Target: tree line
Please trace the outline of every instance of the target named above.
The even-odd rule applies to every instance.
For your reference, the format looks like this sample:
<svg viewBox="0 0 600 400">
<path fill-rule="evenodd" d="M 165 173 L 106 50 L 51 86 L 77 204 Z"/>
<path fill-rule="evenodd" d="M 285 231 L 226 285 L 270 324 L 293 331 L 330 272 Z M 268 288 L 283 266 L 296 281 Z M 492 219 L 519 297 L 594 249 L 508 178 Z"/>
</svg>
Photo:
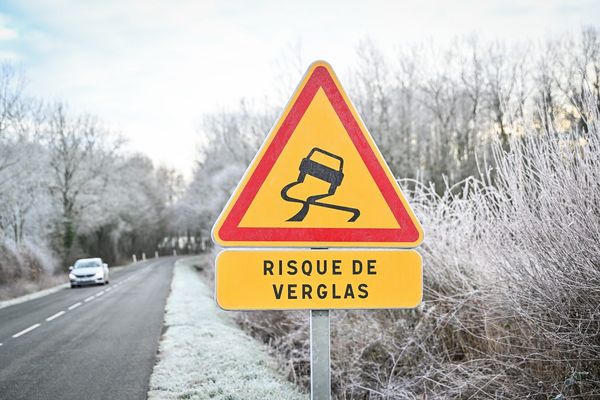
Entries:
<svg viewBox="0 0 600 400">
<path fill-rule="evenodd" d="M 205 115 L 200 131 L 203 141 L 191 181 L 185 185 L 178 172 L 156 165 L 147 156 L 125 152 L 122 137 L 108 129 L 96 116 L 74 112 L 63 102 L 52 103 L 24 95 L 24 76 L 11 64 L 0 66 L 0 241 L 7 271 L 20 260 L 43 258 L 63 268 L 78 256 L 98 254 L 113 262 L 143 251 L 150 255 L 157 249 L 191 245 L 195 250 L 207 240 L 212 224 L 277 117 L 281 104 L 243 100 L 233 109 Z M 365 40 L 358 45 L 354 62 L 342 77 L 352 99 L 395 175 L 405 179 L 405 187 L 419 182 L 433 186 L 439 195 L 448 187 L 493 166 L 490 143 L 498 139 L 507 150 L 511 138 L 525 136 L 525 130 L 565 135 L 574 130 L 584 137 L 588 133 L 591 116 L 587 102 L 600 99 L 600 38 L 596 29 L 587 28 L 576 34 L 567 34 L 540 42 L 523 42 L 511 45 L 501 42 L 484 42 L 474 37 L 456 39 L 449 48 L 426 43 L 400 47 L 396 54 L 384 54 L 373 41 Z"/>
<path fill-rule="evenodd" d="M 76 258 L 87 256 L 101 256 L 111 264 L 143 252 L 153 255 L 171 231 L 173 207 L 183 183 L 182 177 L 172 169 L 156 165 L 145 155 L 125 152 L 123 138 L 109 129 L 94 115 L 73 112 L 64 102 L 48 102 L 25 95 L 23 74 L 13 64 L 1 64 L 0 69 L 0 284 L 21 278 L 35 278 L 42 274 L 66 269 Z"/>
<path fill-rule="evenodd" d="M 508 150 L 510 138 L 526 137 L 526 132 L 547 133 L 566 137 L 575 132 L 583 137 L 588 134 L 590 121 L 600 99 L 600 36 L 595 28 L 586 28 L 575 34 L 566 34 L 539 42 L 526 41 L 516 44 L 508 44 L 500 41 L 484 42 L 474 36 L 455 40 L 450 47 L 441 47 L 429 42 L 400 47 L 395 55 L 384 54 L 373 41 L 365 40 L 357 46 L 355 61 L 342 79 L 353 101 L 395 176 L 403 178 L 406 188 L 416 182 L 434 186 L 439 195 L 447 188 L 472 176 L 478 177 L 494 164 L 490 143 L 500 141 L 504 150 Z M 201 131 L 206 140 L 199 154 L 197 167 L 180 203 L 184 224 L 207 232 L 274 122 L 282 107 L 244 100 L 237 107 L 205 116 Z"/>
</svg>

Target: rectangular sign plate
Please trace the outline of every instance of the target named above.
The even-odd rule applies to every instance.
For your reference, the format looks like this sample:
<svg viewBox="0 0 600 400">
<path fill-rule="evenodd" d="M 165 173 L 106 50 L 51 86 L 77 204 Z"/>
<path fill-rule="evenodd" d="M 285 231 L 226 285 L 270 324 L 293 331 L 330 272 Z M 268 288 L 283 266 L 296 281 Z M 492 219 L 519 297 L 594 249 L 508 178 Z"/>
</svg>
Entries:
<svg viewBox="0 0 600 400">
<path fill-rule="evenodd" d="M 228 250 L 220 253 L 216 261 L 216 300 L 220 307 L 227 310 L 279 310 L 302 309 L 368 309 L 415 308 L 422 300 L 422 260 L 419 252 L 407 250 Z"/>
</svg>

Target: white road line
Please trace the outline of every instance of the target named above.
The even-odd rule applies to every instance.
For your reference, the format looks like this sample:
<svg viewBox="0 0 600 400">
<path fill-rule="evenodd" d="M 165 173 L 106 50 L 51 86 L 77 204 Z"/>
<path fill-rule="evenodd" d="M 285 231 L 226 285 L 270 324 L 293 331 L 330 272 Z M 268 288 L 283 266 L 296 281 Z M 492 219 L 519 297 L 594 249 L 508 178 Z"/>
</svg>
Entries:
<svg viewBox="0 0 600 400">
<path fill-rule="evenodd" d="M 36 324 L 31 326 L 17 333 L 12 336 L 13 338 L 17 338 L 37 328 L 42 324 L 38 323 Z"/>
<path fill-rule="evenodd" d="M 104 290 L 107 292 L 108 292 L 112 290 L 112 288 L 110 287 Z"/>
<path fill-rule="evenodd" d="M 61 311 L 45 319 L 49 322 L 65 314 L 65 311 Z"/>
<path fill-rule="evenodd" d="M 96 297 L 98 297 L 102 296 L 105 292 L 104 291 L 100 291 L 100 292 L 96 294 Z"/>
<path fill-rule="evenodd" d="M 77 302 L 79 303 L 76 303 L 68 307 L 68 310 L 72 310 L 78 307 L 83 303 L 81 302 Z"/>
<path fill-rule="evenodd" d="M 87 298 L 83 301 L 85 302 L 88 302 L 94 299 L 94 296 L 91 296 Z"/>
<path fill-rule="evenodd" d="M 0 343 L 0 346 L 4 345 L 2 344 L 4 343 Z"/>
</svg>

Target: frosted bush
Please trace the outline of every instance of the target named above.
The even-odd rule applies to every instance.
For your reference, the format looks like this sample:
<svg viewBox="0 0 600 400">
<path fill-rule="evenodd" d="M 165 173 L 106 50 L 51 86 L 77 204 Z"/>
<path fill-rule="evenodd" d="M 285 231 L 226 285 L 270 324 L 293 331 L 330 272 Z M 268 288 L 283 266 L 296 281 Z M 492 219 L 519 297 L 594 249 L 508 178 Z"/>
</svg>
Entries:
<svg viewBox="0 0 600 400">
<path fill-rule="evenodd" d="M 510 140 L 510 152 L 505 152 L 500 144 L 494 145 L 495 168 L 487 170 L 480 179 L 470 178 L 445 190 L 441 196 L 433 188 L 413 182 L 402 182 L 409 190 L 410 200 L 425 228 L 426 240 L 420 250 L 424 257 L 425 302 L 416 310 L 358 311 L 338 311 L 333 313 L 333 346 L 334 390 L 339 399 L 486 398 L 556 398 L 571 396 L 590 399 L 600 395 L 600 185 L 600 143 L 598 126 L 592 125 L 589 134 L 531 134 Z M 244 313 L 240 318 L 242 324 L 278 352 L 292 379 L 304 385 L 308 383 L 308 329 L 305 313 Z"/>
</svg>

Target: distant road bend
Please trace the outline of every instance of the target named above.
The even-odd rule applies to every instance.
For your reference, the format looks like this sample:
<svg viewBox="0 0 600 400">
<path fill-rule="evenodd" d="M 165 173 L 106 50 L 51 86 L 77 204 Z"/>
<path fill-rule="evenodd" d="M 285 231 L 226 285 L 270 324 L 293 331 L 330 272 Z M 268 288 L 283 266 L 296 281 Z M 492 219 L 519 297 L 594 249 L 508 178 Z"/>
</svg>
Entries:
<svg viewBox="0 0 600 400">
<path fill-rule="evenodd" d="M 83 399 L 87 400 L 104 399 L 146 399 L 149 379 L 152 372 L 163 322 L 164 307 L 169 290 L 175 258 L 171 257 L 142 262 L 111 273 L 110 285 L 72 289 L 68 288 L 38 299 L 0 309 L 0 400 L 37 399 Z"/>
</svg>

